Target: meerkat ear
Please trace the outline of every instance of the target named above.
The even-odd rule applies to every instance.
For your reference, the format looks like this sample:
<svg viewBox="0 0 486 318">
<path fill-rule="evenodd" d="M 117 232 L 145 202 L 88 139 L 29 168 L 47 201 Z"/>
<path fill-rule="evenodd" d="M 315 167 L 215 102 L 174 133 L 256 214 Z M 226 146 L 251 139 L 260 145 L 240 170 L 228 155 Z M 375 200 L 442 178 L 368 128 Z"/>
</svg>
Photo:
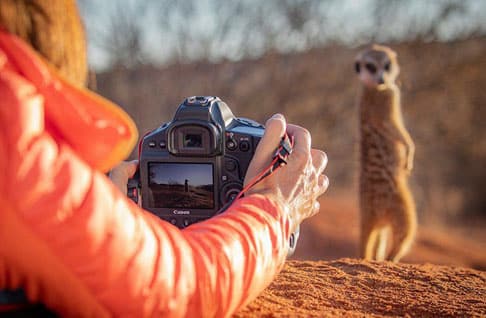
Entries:
<svg viewBox="0 0 486 318">
<path fill-rule="evenodd" d="M 355 69 L 356 73 L 358 73 L 359 75 L 360 71 L 360 63 L 361 62 L 357 61 L 355 63 Z"/>
</svg>

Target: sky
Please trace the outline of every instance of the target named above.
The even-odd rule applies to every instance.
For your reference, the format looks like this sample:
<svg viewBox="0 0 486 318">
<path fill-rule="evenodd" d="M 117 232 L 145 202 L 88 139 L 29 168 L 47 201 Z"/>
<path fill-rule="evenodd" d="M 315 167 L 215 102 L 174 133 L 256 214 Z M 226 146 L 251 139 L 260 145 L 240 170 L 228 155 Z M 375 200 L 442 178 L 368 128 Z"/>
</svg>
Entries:
<svg viewBox="0 0 486 318">
<path fill-rule="evenodd" d="M 188 32 L 193 40 L 185 48 L 184 54 L 191 60 L 197 60 L 200 56 L 202 40 L 217 33 L 225 14 L 224 6 L 239 2 L 234 0 L 221 1 L 221 8 L 215 6 L 215 0 L 203 0 L 195 1 L 195 7 L 183 13 L 173 8 L 164 19 L 160 17 L 163 10 L 152 9 L 157 3 L 178 3 L 170 0 L 160 1 L 144 0 L 151 6 L 137 22 L 143 32 L 142 47 L 146 60 L 156 64 L 166 63 L 174 54 L 182 31 Z M 375 23 L 372 13 L 373 4 L 378 0 L 348 0 L 332 1 L 324 1 L 316 10 L 317 15 L 325 18 L 325 24 L 310 19 L 305 25 L 306 34 L 313 36 L 313 42 L 324 43 L 331 40 L 350 45 L 358 45 L 367 40 L 367 32 Z M 144 3 L 139 0 L 100 1 L 96 0 L 78 0 L 88 33 L 88 51 L 90 65 L 98 71 L 109 67 L 111 56 L 103 46 L 103 40 L 107 38 L 110 19 L 117 19 L 117 5 L 128 11 Z M 230 23 L 234 26 L 233 31 L 224 41 L 213 43 L 209 59 L 217 61 L 223 58 L 237 60 L 246 57 L 258 57 L 265 52 L 265 37 L 255 31 L 249 39 L 245 39 L 245 21 L 232 16 Z M 391 29 L 395 35 L 406 34 L 412 20 L 415 25 L 426 24 L 428 20 L 436 14 L 434 3 L 444 3 L 451 0 L 402 0 L 400 12 L 397 16 L 392 18 L 392 26 L 384 26 Z M 453 17 L 439 29 L 440 39 L 447 40 L 455 36 L 460 28 L 481 24 L 486 33 L 486 0 L 468 0 L 467 5 L 467 14 L 462 18 Z M 275 10 L 269 10 L 268 16 L 264 17 L 270 21 L 267 25 L 281 32 L 277 34 L 275 44 L 280 52 L 303 51 L 310 47 L 301 33 L 286 31 L 287 25 L 278 14 L 272 14 Z M 246 5 L 245 10 L 251 10 L 271 2 L 261 2 L 257 0 L 239 0 Z M 243 53 L 240 46 L 243 42 L 248 44 L 248 50 Z M 173 26 L 180 24 L 171 30 L 168 25 L 162 26 L 161 19 Z M 297 3 L 307 0 L 293 0 Z M 121 41 L 125 35 L 121 34 Z"/>
<path fill-rule="evenodd" d="M 149 168 L 155 175 L 152 181 L 159 184 L 167 184 L 171 181 L 178 182 L 176 183 L 183 185 L 187 179 L 190 186 L 213 185 L 213 173 L 212 164 L 190 164 L 168 163 L 163 164 L 152 164 Z"/>
</svg>

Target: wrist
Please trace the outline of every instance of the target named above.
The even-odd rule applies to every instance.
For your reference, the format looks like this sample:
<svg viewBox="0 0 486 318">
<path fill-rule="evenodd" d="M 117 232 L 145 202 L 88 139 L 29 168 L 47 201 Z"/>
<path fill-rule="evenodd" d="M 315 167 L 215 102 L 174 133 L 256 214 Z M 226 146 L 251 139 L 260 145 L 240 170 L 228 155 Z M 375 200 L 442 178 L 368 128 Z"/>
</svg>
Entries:
<svg viewBox="0 0 486 318">
<path fill-rule="evenodd" d="M 285 220 L 284 222 L 289 225 L 290 232 L 292 232 L 299 226 L 300 222 L 297 222 L 292 216 L 291 210 L 289 204 L 285 200 L 283 196 L 278 192 L 270 190 L 264 190 L 262 191 L 254 192 L 246 194 L 242 200 L 248 199 L 251 200 L 256 200 L 264 202 L 265 206 L 265 211 L 270 211 L 274 210 L 277 211 L 281 218 Z"/>
</svg>

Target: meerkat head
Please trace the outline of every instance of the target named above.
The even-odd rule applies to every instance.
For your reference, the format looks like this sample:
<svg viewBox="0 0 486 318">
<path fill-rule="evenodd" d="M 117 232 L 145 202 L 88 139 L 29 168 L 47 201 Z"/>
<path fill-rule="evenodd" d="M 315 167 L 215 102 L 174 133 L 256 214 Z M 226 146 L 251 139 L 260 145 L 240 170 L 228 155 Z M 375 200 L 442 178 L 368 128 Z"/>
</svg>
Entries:
<svg viewBox="0 0 486 318">
<path fill-rule="evenodd" d="M 355 62 L 355 69 L 358 74 L 359 78 L 365 86 L 372 88 L 383 89 L 389 85 L 394 84 L 395 80 L 399 73 L 399 67 L 397 61 L 396 53 L 391 49 L 387 47 L 379 45 L 373 45 L 360 53 L 359 53 Z"/>
</svg>

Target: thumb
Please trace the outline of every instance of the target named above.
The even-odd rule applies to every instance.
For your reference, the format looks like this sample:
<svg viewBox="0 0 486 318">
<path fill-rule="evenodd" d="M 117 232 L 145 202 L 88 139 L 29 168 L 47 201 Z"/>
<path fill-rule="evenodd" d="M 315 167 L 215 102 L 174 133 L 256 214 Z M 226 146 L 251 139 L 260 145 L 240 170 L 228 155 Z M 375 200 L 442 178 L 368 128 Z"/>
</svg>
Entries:
<svg viewBox="0 0 486 318">
<path fill-rule="evenodd" d="M 128 178 L 132 178 L 136 172 L 138 168 L 138 160 L 132 160 L 134 161 L 127 162 L 126 169 L 127 176 Z"/>
<path fill-rule="evenodd" d="M 286 131 L 286 120 L 282 114 L 276 114 L 266 121 L 266 125 L 265 132 L 257 147 L 245 177 L 245 184 L 264 169 L 271 161 L 273 155 Z"/>
<path fill-rule="evenodd" d="M 126 193 L 128 179 L 132 177 L 135 173 L 137 169 L 138 165 L 138 160 L 127 162 L 121 162 L 110 171 L 109 178 L 118 189 L 123 192 Z"/>
</svg>

